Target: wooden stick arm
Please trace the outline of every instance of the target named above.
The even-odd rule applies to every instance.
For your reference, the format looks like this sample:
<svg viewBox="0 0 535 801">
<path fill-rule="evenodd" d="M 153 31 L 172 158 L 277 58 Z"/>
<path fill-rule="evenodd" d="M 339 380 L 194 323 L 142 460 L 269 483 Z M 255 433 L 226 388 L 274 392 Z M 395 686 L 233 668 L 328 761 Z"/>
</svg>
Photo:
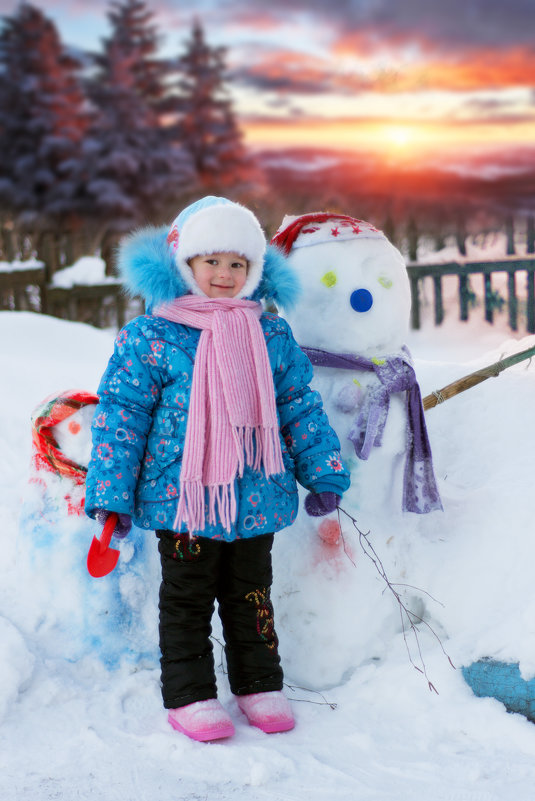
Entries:
<svg viewBox="0 0 535 801">
<path fill-rule="evenodd" d="M 456 395 L 486 380 L 491 377 L 497 377 L 502 371 L 515 364 L 523 360 L 530 358 L 535 355 L 535 347 L 532 347 L 497 362 L 487 367 L 481 369 L 459 379 L 439 390 L 434 391 L 423 399 L 423 406 L 424 410 L 430 409 Z"/>
</svg>

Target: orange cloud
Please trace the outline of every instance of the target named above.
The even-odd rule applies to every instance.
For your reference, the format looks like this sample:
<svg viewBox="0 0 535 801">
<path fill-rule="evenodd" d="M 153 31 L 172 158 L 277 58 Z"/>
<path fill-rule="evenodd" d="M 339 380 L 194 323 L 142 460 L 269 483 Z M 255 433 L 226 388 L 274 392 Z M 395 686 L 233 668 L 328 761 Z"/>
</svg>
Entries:
<svg viewBox="0 0 535 801">
<path fill-rule="evenodd" d="M 333 49 L 333 56 L 368 58 L 380 52 L 390 66 L 369 76 L 375 89 L 386 92 L 398 92 L 430 90 L 471 91 L 535 86 L 535 47 L 528 45 L 517 45 L 506 48 L 468 47 L 452 52 L 437 48 L 436 44 L 421 38 L 416 43 L 401 35 L 387 38 L 375 38 L 365 32 L 346 34 L 338 39 Z"/>
<path fill-rule="evenodd" d="M 500 89 L 516 87 L 531 87 L 535 85 L 535 48 L 523 46 L 512 48 L 506 51 L 484 50 L 479 50 L 470 54 L 467 58 L 454 63 L 442 62 L 431 63 L 426 69 L 426 77 L 433 88 L 465 91 L 483 89 Z"/>
<path fill-rule="evenodd" d="M 511 47 L 506 50 L 473 49 L 453 54 L 440 53 L 425 44 L 408 58 L 405 51 L 396 54 L 395 50 L 380 50 L 384 55 L 379 68 L 377 59 L 367 62 L 366 55 L 359 49 L 361 40 L 369 44 L 367 38 L 352 35 L 339 40 L 329 57 L 321 58 L 290 50 L 267 51 L 252 54 L 247 65 L 238 67 L 233 74 L 242 83 L 264 90 L 272 90 L 284 94 L 310 94 L 337 93 L 341 95 L 370 91 L 388 94 L 439 90 L 457 92 L 506 89 L 516 87 L 535 87 L 535 47 L 521 46 Z M 358 66 L 351 66 L 351 56 L 359 59 Z M 394 47 L 391 39 L 388 46 Z M 394 45 L 401 46 L 401 40 Z"/>
<path fill-rule="evenodd" d="M 381 81 L 382 90 L 391 92 L 433 90 L 458 91 L 462 92 L 484 90 L 492 90 L 522 87 L 531 87 L 535 85 L 535 55 L 531 48 L 515 48 L 501 54 L 491 51 L 479 51 L 475 54 L 454 61 L 449 59 L 431 61 L 412 67 L 407 67 Z"/>
</svg>

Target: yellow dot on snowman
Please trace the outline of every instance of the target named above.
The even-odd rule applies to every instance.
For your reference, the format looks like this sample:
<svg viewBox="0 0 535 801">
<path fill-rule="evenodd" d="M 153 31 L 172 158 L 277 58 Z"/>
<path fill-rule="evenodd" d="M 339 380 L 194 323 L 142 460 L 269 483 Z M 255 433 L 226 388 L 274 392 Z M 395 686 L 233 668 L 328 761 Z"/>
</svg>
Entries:
<svg viewBox="0 0 535 801">
<path fill-rule="evenodd" d="M 379 284 L 386 289 L 390 289 L 393 285 L 393 281 L 387 277 L 383 276 L 379 276 L 377 280 L 378 280 Z"/>
<path fill-rule="evenodd" d="M 327 288 L 331 288 L 336 285 L 337 281 L 337 277 L 335 272 L 331 270 L 325 273 L 320 280 Z"/>
</svg>

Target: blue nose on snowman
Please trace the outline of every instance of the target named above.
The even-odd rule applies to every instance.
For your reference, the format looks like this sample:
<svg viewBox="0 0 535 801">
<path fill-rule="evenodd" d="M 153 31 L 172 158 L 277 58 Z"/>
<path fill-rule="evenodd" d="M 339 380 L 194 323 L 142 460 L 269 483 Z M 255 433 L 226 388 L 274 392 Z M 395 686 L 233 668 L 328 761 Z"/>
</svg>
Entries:
<svg viewBox="0 0 535 801">
<path fill-rule="evenodd" d="M 373 306 L 373 297 L 370 291 L 364 288 L 360 288 L 352 292 L 350 299 L 350 306 L 357 312 L 367 312 Z"/>
</svg>

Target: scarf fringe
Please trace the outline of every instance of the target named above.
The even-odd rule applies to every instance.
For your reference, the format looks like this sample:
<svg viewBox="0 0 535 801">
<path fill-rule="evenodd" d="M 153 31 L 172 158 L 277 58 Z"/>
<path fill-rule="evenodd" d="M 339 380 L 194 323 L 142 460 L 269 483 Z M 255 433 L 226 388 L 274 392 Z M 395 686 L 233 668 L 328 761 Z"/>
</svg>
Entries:
<svg viewBox="0 0 535 801">
<path fill-rule="evenodd" d="M 219 521 L 228 533 L 230 532 L 232 522 L 236 519 L 237 511 L 237 506 L 234 483 L 213 485 L 205 487 L 200 480 L 184 482 L 181 487 L 180 499 L 174 523 L 175 528 L 180 530 L 182 524 L 186 524 L 188 530 L 191 535 L 203 530 L 206 524 L 206 504 L 208 515 L 208 524 L 215 525 Z"/>
<path fill-rule="evenodd" d="M 190 481 L 180 482 L 180 497 L 174 523 L 174 528 L 179 531 L 183 523 L 187 524 L 188 531 L 192 534 L 196 531 L 202 530 L 205 526 L 205 505 L 204 501 L 205 489 L 201 480 L 192 480 Z"/>
<path fill-rule="evenodd" d="M 279 439 L 279 433 L 278 429 L 272 427 L 266 428 L 259 427 L 256 432 L 257 449 L 256 454 L 255 464 L 261 461 L 266 476 L 275 475 L 285 471 Z M 253 466 L 253 469 L 261 470 L 260 467 Z"/>
<path fill-rule="evenodd" d="M 207 521 L 209 525 L 216 525 L 219 520 L 227 532 L 230 532 L 232 523 L 237 519 L 237 503 L 234 482 L 213 484 L 205 487 L 200 479 L 180 481 L 180 498 L 173 527 L 179 530 L 184 523 L 191 535 L 204 529 Z M 240 447 L 242 469 L 236 476 L 242 478 L 245 453 L 245 463 L 257 472 L 263 469 L 267 477 L 281 473 L 285 470 L 280 447 L 278 429 L 265 429 L 261 427 L 245 426 L 235 430 L 235 439 Z"/>
<path fill-rule="evenodd" d="M 278 428 L 270 427 L 259 426 L 243 426 L 235 429 L 235 436 L 237 437 L 239 453 L 245 455 L 245 464 L 251 467 L 256 472 L 263 470 L 266 476 L 275 475 L 285 471 L 280 444 Z M 236 474 L 241 478 L 243 474 L 243 455 L 240 461 L 242 467 Z"/>
</svg>

